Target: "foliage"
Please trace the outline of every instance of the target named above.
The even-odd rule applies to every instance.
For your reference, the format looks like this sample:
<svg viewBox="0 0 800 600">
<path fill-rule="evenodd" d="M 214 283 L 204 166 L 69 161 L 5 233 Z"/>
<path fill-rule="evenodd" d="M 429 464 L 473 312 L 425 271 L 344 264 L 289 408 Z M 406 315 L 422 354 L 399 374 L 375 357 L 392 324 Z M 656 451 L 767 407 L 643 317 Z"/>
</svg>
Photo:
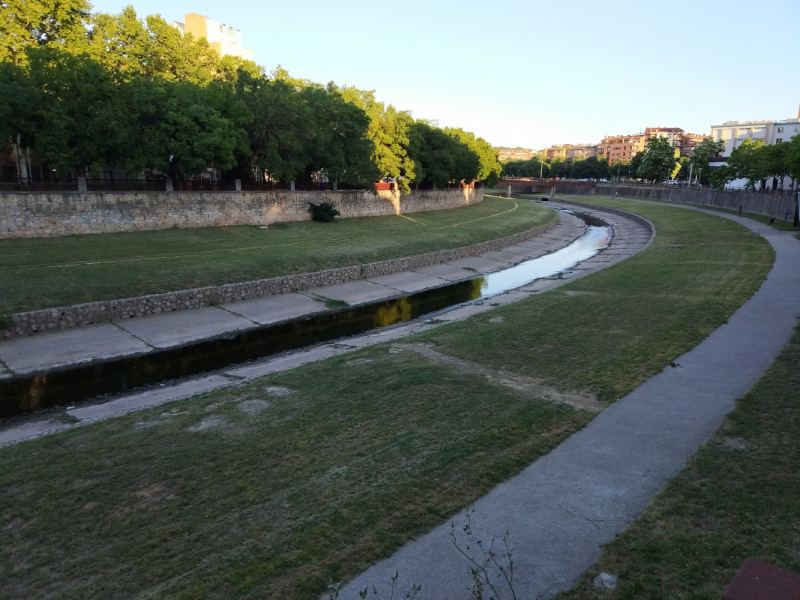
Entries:
<svg viewBox="0 0 800 600">
<path fill-rule="evenodd" d="M 409 152 L 414 161 L 416 174 L 415 183 L 427 182 L 432 183 L 438 187 L 444 188 L 451 182 L 471 181 L 476 179 L 481 167 L 480 158 L 456 137 L 445 132 L 424 121 L 416 121 L 409 129 Z"/>
<path fill-rule="evenodd" d="M 694 176 L 696 175 L 699 179 L 701 184 L 708 184 L 711 171 L 709 164 L 710 160 L 720 155 L 725 149 L 725 141 L 715 142 L 712 138 L 707 137 L 693 149 L 690 160 L 693 167 L 692 171 Z"/>
<path fill-rule="evenodd" d="M 782 184 L 784 177 L 789 173 L 789 154 L 791 150 L 790 144 L 782 143 L 763 147 L 758 153 L 762 173 L 767 177 L 773 177 L 773 190 L 777 189 L 779 180 Z"/>
<path fill-rule="evenodd" d="M 309 203 L 309 211 L 312 215 L 312 219 L 315 221 L 327 223 L 334 221 L 335 217 L 340 215 L 340 212 L 337 210 L 332 202 L 322 202 L 319 204 Z"/>
<path fill-rule="evenodd" d="M 295 79 L 279 67 L 269 75 L 254 62 L 228 56 L 220 58 L 204 38 L 196 39 L 171 26 L 156 14 L 141 20 L 131 6 L 116 14 L 92 13 L 86 0 L 9 0 L 3 3 L 4 18 L 0 26 L 0 133 L 2 141 L 19 138 L 49 168 L 63 175 L 119 167 L 134 175 L 150 168 L 175 177 L 195 176 L 210 167 L 220 169 L 238 178 L 275 181 L 308 180 L 323 175 L 334 181 L 367 187 L 380 178 L 394 178 L 402 191 L 409 192 L 412 181 L 446 181 L 480 178 L 494 184 L 501 170 L 495 153 L 484 140 L 457 128 L 444 133 L 435 127 L 417 136 L 417 157 L 410 152 L 412 115 L 376 101 L 374 92 Z M 427 172 L 417 174 L 418 164 Z"/>
<path fill-rule="evenodd" d="M 509 161 L 502 164 L 502 176 L 521 177 L 548 177 L 550 174 L 550 165 L 546 162 L 538 157 L 534 157 L 526 161 Z"/>
<path fill-rule="evenodd" d="M 637 170 L 637 175 L 644 179 L 658 182 L 671 176 L 677 164 L 676 151 L 670 143 L 668 138 L 663 136 L 655 136 L 647 139 L 647 146 L 644 152 Z"/>
<path fill-rule="evenodd" d="M 761 159 L 763 143 L 763 140 L 745 139 L 740 146 L 734 148 L 728 161 L 728 166 L 732 174 L 737 178 L 742 178 L 747 179 L 747 187 L 755 188 L 757 182 L 766 177 L 766 171 L 763 160 Z"/>
<path fill-rule="evenodd" d="M 708 178 L 709 183 L 715 188 L 721 190 L 725 188 L 725 185 L 736 178 L 736 173 L 729 165 L 724 165 L 715 169 L 714 169 Z"/>
<path fill-rule="evenodd" d="M 482 138 L 476 138 L 474 134 L 458 128 L 445 128 L 444 132 L 451 136 L 456 138 L 459 142 L 467 146 L 472 152 L 478 156 L 480 163 L 480 167 L 477 176 L 474 178 L 481 181 L 488 187 L 492 187 L 500 180 L 500 176 L 503 167 L 498 160 L 498 153 L 491 145 Z"/>
<path fill-rule="evenodd" d="M 88 20 L 91 6 L 87 0 L 4 0 L 1 5 L 3 15 L 0 19 L 0 62 L 10 62 L 16 65 L 23 65 L 27 59 L 25 52 L 26 46 L 38 47 L 48 45 L 74 48 L 79 51 L 85 50 L 86 30 L 84 24 Z"/>
</svg>

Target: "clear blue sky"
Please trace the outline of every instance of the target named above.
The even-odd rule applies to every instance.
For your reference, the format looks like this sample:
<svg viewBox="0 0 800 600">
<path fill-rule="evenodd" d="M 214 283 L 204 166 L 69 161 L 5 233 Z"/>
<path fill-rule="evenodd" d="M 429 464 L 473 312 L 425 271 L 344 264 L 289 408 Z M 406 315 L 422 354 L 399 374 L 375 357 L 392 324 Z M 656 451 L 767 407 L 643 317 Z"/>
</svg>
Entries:
<svg viewBox="0 0 800 600">
<path fill-rule="evenodd" d="M 253 50 L 256 62 L 271 70 L 279 63 L 295 77 L 375 89 L 380 100 L 411 111 L 416 118 L 435 119 L 442 126 L 458 126 L 476 133 L 495 145 L 539 148 L 555 143 L 597 142 L 605 135 L 640 132 L 647 126 L 676 126 L 693 133 L 708 133 L 711 125 L 730 120 L 783 119 L 797 117 L 800 100 L 800 0 L 674 0 L 542 1 L 409 0 L 399 3 L 358 0 L 321 1 L 189 0 L 135 0 L 133 5 L 140 17 L 158 12 L 168 21 L 182 20 L 185 12 L 196 12 L 242 30 L 243 44 Z M 129 2 L 123 0 L 94 0 L 95 11 L 118 12 Z"/>
</svg>

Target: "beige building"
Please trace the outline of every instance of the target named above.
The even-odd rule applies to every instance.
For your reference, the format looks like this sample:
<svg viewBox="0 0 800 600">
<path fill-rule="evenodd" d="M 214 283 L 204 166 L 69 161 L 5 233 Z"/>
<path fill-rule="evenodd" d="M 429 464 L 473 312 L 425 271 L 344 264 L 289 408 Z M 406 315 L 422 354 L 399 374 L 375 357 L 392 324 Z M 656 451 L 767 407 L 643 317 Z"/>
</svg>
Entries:
<svg viewBox="0 0 800 600">
<path fill-rule="evenodd" d="M 253 52 L 242 46 L 241 31 L 220 23 L 201 15 L 195 13 L 185 14 L 185 22 L 175 22 L 171 24 L 185 34 L 189 33 L 196 39 L 205 38 L 211 47 L 217 51 L 221 57 L 230 55 L 253 61 Z"/>
<path fill-rule="evenodd" d="M 672 146 L 677 149 L 682 156 L 690 156 L 693 150 L 706 136 L 696 134 L 686 133 L 682 128 L 660 127 L 649 127 L 645 129 L 645 137 L 647 138 L 659 136 L 667 138 Z"/>
<path fill-rule="evenodd" d="M 495 148 L 498 153 L 498 160 L 503 161 L 527 161 L 533 158 L 537 154 L 536 151 L 522 148 Z"/>
<path fill-rule="evenodd" d="M 577 145 L 569 144 L 553 145 L 549 148 L 538 151 L 538 156 L 545 159 L 552 160 L 560 160 L 575 159 L 579 160 L 591 156 L 595 156 L 596 152 L 596 146 L 581 144 Z"/>
</svg>

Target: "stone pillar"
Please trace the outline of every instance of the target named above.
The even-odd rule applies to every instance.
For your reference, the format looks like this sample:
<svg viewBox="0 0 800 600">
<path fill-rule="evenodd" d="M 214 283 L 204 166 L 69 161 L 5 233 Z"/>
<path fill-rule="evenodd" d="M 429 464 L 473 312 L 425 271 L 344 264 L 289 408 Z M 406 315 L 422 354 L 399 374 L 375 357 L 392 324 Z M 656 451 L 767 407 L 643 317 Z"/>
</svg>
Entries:
<svg viewBox="0 0 800 600">
<path fill-rule="evenodd" d="M 290 191 L 295 191 L 295 181 L 293 180 L 289 182 L 290 186 Z"/>
<path fill-rule="evenodd" d="M 87 192 L 87 184 L 86 177 L 84 176 L 78 176 L 77 178 L 78 192 L 83 192 L 83 193 Z"/>
<path fill-rule="evenodd" d="M 173 182 L 171 178 L 166 176 L 165 181 L 165 191 L 168 192 L 172 192 L 174 191 Z"/>
<path fill-rule="evenodd" d="M 335 179 L 332 183 L 332 191 L 338 191 L 338 181 L 336 180 Z"/>
<path fill-rule="evenodd" d="M 242 192 L 241 181 L 240 179 L 235 179 L 235 191 L 238 192 Z"/>
<path fill-rule="evenodd" d="M 511 187 L 510 184 L 507 188 L 507 197 L 510 198 L 511 196 L 512 185 Z"/>
<path fill-rule="evenodd" d="M 555 198 L 555 192 L 556 188 L 555 186 L 551 186 L 550 191 L 550 199 L 552 202 Z"/>
</svg>

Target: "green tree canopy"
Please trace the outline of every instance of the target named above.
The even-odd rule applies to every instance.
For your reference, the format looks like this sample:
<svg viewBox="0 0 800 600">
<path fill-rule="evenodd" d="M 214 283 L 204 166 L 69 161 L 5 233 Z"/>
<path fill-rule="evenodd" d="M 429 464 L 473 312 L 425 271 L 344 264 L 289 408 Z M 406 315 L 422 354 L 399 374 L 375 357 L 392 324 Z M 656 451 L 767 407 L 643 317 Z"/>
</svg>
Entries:
<svg viewBox="0 0 800 600">
<path fill-rule="evenodd" d="M 725 141 L 715 142 L 711 137 L 706 137 L 699 145 L 694 148 L 690 157 L 692 168 L 692 174 L 698 176 L 701 184 L 705 184 L 709 183 L 709 177 L 711 173 L 711 169 L 709 165 L 710 161 L 720 155 L 725 149 Z"/>
<path fill-rule="evenodd" d="M 663 136 L 655 136 L 647 139 L 647 146 L 637 170 L 639 177 L 656 182 L 669 178 L 673 173 L 677 163 L 676 151 L 670 143 L 668 138 Z"/>
<path fill-rule="evenodd" d="M 727 165 L 730 170 L 730 174 L 735 175 L 731 179 L 743 178 L 748 180 L 747 187 L 756 188 L 756 182 L 765 178 L 767 174 L 762 155 L 763 140 L 745 139 L 740 146 L 733 149 Z"/>
</svg>

